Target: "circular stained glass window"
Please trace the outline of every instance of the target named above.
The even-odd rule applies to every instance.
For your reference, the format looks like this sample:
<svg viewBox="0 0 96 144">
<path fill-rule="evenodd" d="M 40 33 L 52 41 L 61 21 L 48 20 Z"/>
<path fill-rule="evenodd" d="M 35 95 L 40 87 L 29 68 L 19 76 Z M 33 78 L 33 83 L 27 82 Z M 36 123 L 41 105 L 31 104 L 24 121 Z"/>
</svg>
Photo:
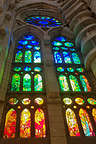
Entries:
<svg viewBox="0 0 96 144">
<path fill-rule="evenodd" d="M 87 100 L 89 104 L 94 105 L 96 105 L 96 100 L 92 98 L 88 98 Z"/>
<path fill-rule="evenodd" d="M 36 98 L 34 101 L 36 104 L 41 105 L 45 102 L 44 101 L 42 98 Z"/>
<path fill-rule="evenodd" d="M 72 104 L 72 100 L 69 98 L 64 98 L 63 100 L 64 104 L 68 105 Z"/>
<path fill-rule="evenodd" d="M 57 67 L 57 71 L 60 72 L 64 72 L 64 68 L 62 67 Z"/>
<path fill-rule="evenodd" d="M 60 20 L 56 19 L 52 17 L 42 16 L 29 16 L 27 17 L 23 20 L 27 23 L 32 24 L 36 26 L 45 27 L 49 28 L 50 27 L 56 27 L 61 25 L 61 24 Z"/>
<path fill-rule="evenodd" d="M 30 104 L 31 100 L 29 98 L 25 98 L 22 100 L 22 104 L 26 105 Z"/>
<path fill-rule="evenodd" d="M 84 104 L 84 100 L 81 98 L 76 98 L 75 101 L 78 105 L 83 105 Z"/>
<path fill-rule="evenodd" d="M 16 105 L 18 102 L 17 98 L 11 98 L 9 101 L 10 104 L 12 105 Z"/>
</svg>

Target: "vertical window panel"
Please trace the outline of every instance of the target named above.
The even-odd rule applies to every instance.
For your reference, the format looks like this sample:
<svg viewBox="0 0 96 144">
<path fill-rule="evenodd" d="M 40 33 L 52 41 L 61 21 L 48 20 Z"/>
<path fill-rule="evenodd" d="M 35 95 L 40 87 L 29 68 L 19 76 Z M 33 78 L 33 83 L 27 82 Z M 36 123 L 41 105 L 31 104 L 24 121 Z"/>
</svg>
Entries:
<svg viewBox="0 0 96 144">
<path fill-rule="evenodd" d="M 62 91 L 69 91 L 69 88 L 66 76 L 62 75 L 60 75 L 59 78 L 60 87 Z"/>
<path fill-rule="evenodd" d="M 34 54 L 34 63 L 41 63 L 41 55 L 39 51 L 35 51 Z"/>
<path fill-rule="evenodd" d="M 93 108 L 92 111 L 92 115 L 94 119 L 94 120 L 96 124 L 96 108 Z"/>
<path fill-rule="evenodd" d="M 68 126 L 68 128 L 70 136 L 80 136 L 80 134 L 77 121 L 75 114 L 69 107 L 66 111 L 66 118 Z"/>
<path fill-rule="evenodd" d="M 25 74 L 25 76 L 23 78 L 23 91 L 31 91 L 31 76 L 29 74 Z"/>
<path fill-rule="evenodd" d="M 46 132 L 45 119 L 44 113 L 42 109 L 38 108 L 35 113 L 35 136 L 38 137 L 46 137 Z"/>
<path fill-rule="evenodd" d="M 20 137 L 23 138 L 29 138 L 31 135 L 31 117 L 30 119 L 31 116 L 30 111 L 28 109 L 24 109 L 21 114 L 20 125 Z"/>
<path fill-rule="evenodd" d="M 4 132 L 4 136 L 2 137 L 7 138 L 15 138 L 16 128 L 16 111 L 12 108 L 7 112 L 6 116 L 5 125 Z"/>
<path fill-rule="evenodd" d="M 72 53 L 72 58 L 74 62 L 74 64 L 80 64 L 81 63 L 79 57 L 77 53 Z"/>
<path fill-rule="evenodd" d="M 72 88 L 73 91 L 81 91 L 80 88 L 79 83 L 78 85 L 78 81 L 75 76 L 71 75 L 69 77 Z"/>
<path fill-rule="evenodd" d="M 43 89 L 43 85 L 42 82 L 43 84 L 42 78 L 40 74 L 36 74 L 34 77 L 34 91 L 42 91 Z"/>
<path fill-rule="evenodd" d="M 19 91 L 20 89 L 20 75 L 18 74 L 14 74 L 12 77 L 11 90 L 12 91 Z"/>
<path fill-rule="evenodd" d="M 58 52 L 54 52 L 54 57 L 55 63 L 62 63 L 63 62 L 62 59 L 61 54 Z"/>
<path fill-rule="evenodd" d="M 15 58 L 15 61 L 16 63 L 19 62 L 17 63 L 22 62 L 23 53 L 21 51 L 17 51 Z"/>
<path fill-rule="evenodd" d="M 94 134 L 93 129 L 88 115 L 86 111 L 82 109 L 80 109 L 79 114 L 81 121 L 82 126 L 84 131 L 85 136 L 95 136 L 95 132 Z"/>
<path fill-rule="evenodd" d="M 30 51 L 25 51 L 25 63 L 31 63 L 32 61 L 32 52 Z"/>
<path fill-rule="evenodd" d="M 72 63 L 71 60 L 70 56 L 68 52 L 63 52 L 63 56 L 65 63 L 67 63 L 71 64 Z"/>
<path fill-rule="evenodd" d="M 85 92 L 90 92 L 91 90 L 91 88 L 87 79 L 84 75 L 80 75 L 80 80 L 82 84 L 82 88 L 83 87 Z"/>
</svg>

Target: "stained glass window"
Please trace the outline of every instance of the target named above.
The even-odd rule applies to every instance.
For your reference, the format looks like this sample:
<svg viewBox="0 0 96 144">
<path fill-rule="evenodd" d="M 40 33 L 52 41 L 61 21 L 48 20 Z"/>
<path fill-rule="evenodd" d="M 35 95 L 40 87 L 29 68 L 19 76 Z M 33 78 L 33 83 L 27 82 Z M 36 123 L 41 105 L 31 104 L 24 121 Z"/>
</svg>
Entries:
<svg viewBox="0 0 96 144">
<path fill-rule="evenodd" d="M 66 76 L 62 75 L 60 75 L 59 78 L 60 87 L 62 91 L 69 91 L 69 88 Z"/>
<path fill-rule="evenodd" d="M 81 122 L 84 132 L 85 136 L 95 136 L 95 132 L 94 134 L 92 126 L 90 120 L 90 119 L 86 111 L 87 110 L 85 110 L 81 108 L 79 112 L 79 117 L 80 115 Z"/>
<path fill-rule="evenodd" d="M 74 64 L 80 64 L 81 63 L 78 55 L 76 54 L 78 53 L 72 53 L 72 57 L 74 62 Z"/>
<path fill-rule="evenodd" d="M 12 91 L 19 91 L 20 89 L 20 75 L 18 74 L 14 74 L 12 77 L 11 90 Z"/>
<path fill-rule="evenodd" d="M 95 122 L 96 124 L 96 108 L 93 108 L 92 110 L 92 114 Z"/>
<path fill-rule="evenodd" d="M 16 63 L 19 62 L 17 63 L 22 62 L 23 53 L 21 51 L 17 51 L 15 58 L 15 61 Z"/>
<path fill-rule="evenodd" d="M 42 79 L 41 75 L 37 74 L 34 76 L 34 91 L 42 91 L 43 89 Z"/>
<path fill-rule="evenodd" d="M 62 58 L 60 53 L 56 51 L 55 53 L 54 51 L 54 55 L 55 63 L 62 63 Z"/>
<path fill-rule="evenodd" d="M 32 55 L 31 51 L 25 51 L 25 63 L 31 63 L 32 62 L 31 58 L 32 60 Z"/>
<path fill-rule="evenodd" d="M 31 91 L 31 76 L 28 74 L 26 74 L 23 78 L 23 91 Z"/>
<path fill-rule="evenodd" d="M 27 138 L 31 136 L 31 117 L 30 119 L 31 115 L 28 109 L 24 109 L 21 114 L 20 125 L 20 137 L 23 138 Z"/>
<path fill-rule="evenodd" d="M 15 138 L 16 128 L 16 111 L 12 108 L 7 112 L 5 122 L 4 135 L 3 137 L 6 138 Z"/>
<path fill-rule="evenodd" d="M 34 52 L 34 63 L 41 63 L 41 56 L 39 51 L 35 51 L 37 52 Z"/>
<path fill-rule="evenodd" d="M 65 63 L 72 63 L 71 60 L 70 56 L 68 52 L 63 52 L 63 55 Z"/>
<path fill-rule="evenodd" d="M 44 113 L 42 109 L 38 108 L 35 113 L 35 136 L 38 137 L 46 137 L 46 131 L 45 122 L 45 118 Z"/>
<path fill-rule="evenodd" d="M 91 88 L 87 79 L 84 75 L 80 75 L 80 80 L 84 89 L 85 92 L 90 91 L 91 91 Z"/>
<path fill-rule="evenodd" d="M 80 136 L 80 134 L 77 121 L 75 114 L 69 107 L 66 111 L 66 118 L 68 126 L 68 128 L 70 136 Z"/>
</svg>

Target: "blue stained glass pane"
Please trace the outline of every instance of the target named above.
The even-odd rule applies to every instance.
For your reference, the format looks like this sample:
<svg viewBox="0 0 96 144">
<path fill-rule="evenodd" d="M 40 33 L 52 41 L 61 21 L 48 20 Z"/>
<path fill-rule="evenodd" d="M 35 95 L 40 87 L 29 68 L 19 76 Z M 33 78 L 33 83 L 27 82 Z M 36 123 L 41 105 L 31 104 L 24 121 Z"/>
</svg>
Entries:
<svg viewBox="0 0 96 144">
<path fill-rule="evenodd" d="M 34 38 L 35 37 L 31 35 L 27 35 L 23 37 L 27 40 L 33 40 Z"/>
<path fill-rule="evenodd" d="M 57 36 L 56 40 L 64 42 L 66 41 L 66 38 L 62 36 L 58 37 Z"/>
<path fill-rule="evenodd" d="M 31 68 L 28 66 L 27 66 L 23 69 L 28 72 L 29 71 L 31 71 Z"/>
<path fill-rule="evenodd" d="M 70 42 L 66 42 L 65 45 L 65 46 L 69 47 L 73 47 L 74 45 L 74 44 Z"/>
<path fill-rule="evenodd" d="M 34 53 L 34 63 L 41 63 L 41 56 L 40 52 L 36 51 Z"/>
<path fill-rule="evenodd" d="M 59 47 L 53 47 L 53 50 L 59 50 Z"/>
<path fill-rule="evenodd" d="M 80 64 L 81 63 L 79 57 L 77 53 L 72 53 L 72 57 L 75 64 Z"/>
<path fill-rule="evenodd" d="M 34 50 L 40 50 L 40 47 L 38 46 L 34 46 Z"/>
<path fill-rule="evenodd" d="M 54 41 L 51 43 L 55 46 L 61 46 L 64 45 L 60 42 Z"/>
<path fill-rule="evenodd" d="M 25 45 L 28 44 L 28 41 L 24 40 L 20 40 L 19 42 L 18 40 L 19 44 Z"/>
<path fill-rule="evenodd" d="M 73 48 L 70 48 L 70 51 L 77 51 Z"/>
<path fill-rule="evenodd" d="M 54 55 L 55 63 L 62 63 L 62 58 L 60 53 L 58 52 L 54 52 Z"/>
<path fill-rule="evenodd" d="M 18 48 L 16 49 L 22 49 L 24 47 L 20 45 L 16 47 Z"/>
<path fill-rule="evenodd" d="M 68 48 L 64 47 L 59 47 L 64 50 L 68 50 Z"/>
<path fill-rule="evenodd" d="M 65 63 L 72 63 L 71 60 L 71 59 L 68 52 L 63 52 L 63 56 Z"/>
<path fill-rule="evenodd" d="M 25 48 L 30 49 L 33 47 L 30 45 L 26 45 Z"/>
<path fill-rule="evenodd" d="M 47 25 L 49 23 L 45 20 L 46 21 L 42 20 L 44 21 L 39 21 L 39 24 L 43 24 Z"/>
<path fill-rule="evenodd" d="M 38 42 L 34 40 L 35 41 L 31 41 L 30 44 L 35 45 L 39 45 L 39 42 Z"/>
</svg>

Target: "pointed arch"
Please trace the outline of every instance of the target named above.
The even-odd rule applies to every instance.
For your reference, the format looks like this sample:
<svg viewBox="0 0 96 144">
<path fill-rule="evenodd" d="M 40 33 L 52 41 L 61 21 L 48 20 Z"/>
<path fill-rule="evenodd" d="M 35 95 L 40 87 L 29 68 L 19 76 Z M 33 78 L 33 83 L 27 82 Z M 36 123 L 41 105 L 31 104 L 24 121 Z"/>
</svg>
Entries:
<svg viewBox="0 0 96 144">
<path fill-rule="evenodd" d="M 85 112 L 87 111 L 81 108 L 79 112 L 79 117 L 80 115 L 81 122 L 85 136 L 95 136 L 95 133 L 93 131 L 92 125 L 90 121 L 90 119 L 87 112 Z"/>
<path fill-rule="evenodd" d="M 11 90 L 12 91 L 19 91 L 20 89 L 20 75 L 16 73 L 16 75 L 15 73 L 12 77 Z"/>
<path fill-rule="evenodd" d="M 77 121 L 75 113 L 69 108 L 66 110 L 66 118 L 69 131 L 70 136 L 80 136 L 80 134 Z"/>
<path fill-rule="evenodd" d="M 36 74 L 34 77 L 34 91 L 42 91 L 43 89 L 43 83 L 42 76 L 40 74 Z"/>
<path fill-rule="evenodd" d="M 25 74 L 23 78 L 23 91 L 31 91 L 31 76 L 29 74 Z"/>
<path fill-rule="evenodd" d="M 69 91 L 69 88 L 66 76 L 62 75 L 60 75 L 59 78 L 60 87 L 62 91 Z"/>
<path fill-rule="evenodd" d="M 38 108 L 35 112 L 35 137 L 46 137 L 46 128 L 45 121 L 45 117 L 44 113 L 42 109 Z"/>
<path fill-rule="evenodd" d="M 25 108 L 22 112 L 21 114 L 20 125 L 20 137 L 23 138 L 27 138 L 31 137 L 31 115 L 29 110 Z"/>
<path fill-rule="evenodd" d="M 2 137 L 7 138 L 15 138 L 16 128 L 16 116 L 17 118 L 16 111 L 12 108 L 7 112 L 5 122 L 4 132 L 4 136 Z"/>
<path fill-rule="evenodd" d="M 83 87 L 85 92 L 90 92 L 91 90 L 91 88 L 87 79 L 84 75 L 80 75 L 80 80 L 82 84 L 82 88 Z"/>
</svg>

